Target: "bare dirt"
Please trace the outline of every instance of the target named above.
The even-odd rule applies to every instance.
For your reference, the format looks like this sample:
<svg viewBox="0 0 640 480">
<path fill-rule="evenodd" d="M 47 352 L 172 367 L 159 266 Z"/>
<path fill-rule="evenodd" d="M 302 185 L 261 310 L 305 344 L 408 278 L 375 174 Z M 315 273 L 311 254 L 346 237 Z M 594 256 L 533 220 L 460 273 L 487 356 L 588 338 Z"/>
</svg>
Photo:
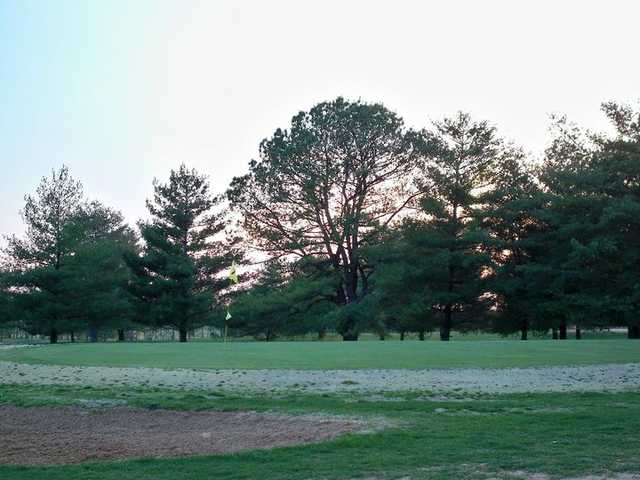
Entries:
<svg viewBox="0 0 640 480">
<path fill-rule="evenodd" d="M 137 409 L 120 406 L 108 408 L 85 408 L 76 406 L 24 408 L 0 404 L 0 464 L 29 465 L 69 464 L 86 461 L 149 457 L 174 457 L 234 452 L 311 443 L 332 439 L 345 434 L 363 430 L 363 422 L 326 417 L 289 416 L 267 413 L 245 412 L 195 412 Z"/>
</svg>

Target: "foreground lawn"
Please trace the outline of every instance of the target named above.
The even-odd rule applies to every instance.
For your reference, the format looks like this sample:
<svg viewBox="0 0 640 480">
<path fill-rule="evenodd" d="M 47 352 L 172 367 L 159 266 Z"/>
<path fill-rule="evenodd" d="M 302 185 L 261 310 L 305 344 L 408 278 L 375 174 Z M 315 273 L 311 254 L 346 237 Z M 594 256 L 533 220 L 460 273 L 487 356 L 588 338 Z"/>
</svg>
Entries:
<svg viewBox="0 0 640 480">
<path fill-rule="evenodd" d="M 133 406 L 152 408 L 242 410 L 273 410 L 292 413 L 324 412 L 386 419 L 391 426 L 381 431 L 362 435 L 352 435 L 322 444 L 226 455 L 164 460 L 138 460 L 51 467 L 18 467 L 0 466 L 0 478 L 10 480 L 44 478 L 52 480 L 132 480 L 153 478 L 158 480 L 203 479 L 350 479 L 357 478 L 386 479 L 517 478 L 513 472 L 545 473 L 555 478 L 613 472 L 640 472 L 640 393 L 596 394 L 559 394 L 476 396 L 472 398 L 429 399 L 428 394 L 361 397 L 346 395 L 301 395 L 248 397 L 220 394 L 150 390 L 97 389 L 72 387 L 0 386 L 0 402 L 25 406 L 75 403 L 87 399 L 123 399 Z"/>
<path fill-rule="evenodd" d="M 167 343 L 124 343 L 64 344 L 0 351 L 0 359 L 29 363 L 68 365 L 115 366 L 218 369 L 352 369 L 391 368 L 504 367 L 515 367 L 609 363 L 628 363 L 640 361 L 640 341 L 621 340 L 573 340 L 559 341 L 543 340 L 524 342 L 514 340 L 459 342 L 424 342 L 414 341 L 396 342 L 241 342 L 224 344 L 219 342 Z"/>
</svg>

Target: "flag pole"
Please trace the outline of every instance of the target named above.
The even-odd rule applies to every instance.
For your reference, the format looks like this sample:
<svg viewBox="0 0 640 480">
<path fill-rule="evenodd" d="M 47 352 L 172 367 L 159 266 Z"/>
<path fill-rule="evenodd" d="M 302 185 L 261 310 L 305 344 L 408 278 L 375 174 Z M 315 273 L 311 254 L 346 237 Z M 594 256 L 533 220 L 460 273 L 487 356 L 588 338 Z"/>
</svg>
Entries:
<svg viewBox="0 0 640 480">
<path fill-rule="evenodd" d="M 227 313 L 225 317 L 224 337 L 223 338 L 224 343 L 228 342 L 227 341 L 228 327 L 228 320 L 232 317 L 228 309 L 227 308 Z"/>
<path fill-rule="evenodd" d="M 239 280 L 238 275 L 236 269 L 235 259 L 232 263 L 228 277 L 232 284 L 238 284 Z M 227 342 L 228 328 L 228 322 L 232 317 L 228 306 L 225 318 L 224 334 L 223 341 L 225 343 Z"/>
</svg>

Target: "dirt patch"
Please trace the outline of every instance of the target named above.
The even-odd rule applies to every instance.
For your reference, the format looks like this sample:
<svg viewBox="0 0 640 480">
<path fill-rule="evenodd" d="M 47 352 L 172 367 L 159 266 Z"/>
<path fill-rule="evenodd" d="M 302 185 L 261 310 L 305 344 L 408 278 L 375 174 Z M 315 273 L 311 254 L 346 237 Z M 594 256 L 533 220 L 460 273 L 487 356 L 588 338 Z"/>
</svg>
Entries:
<svg viewBox="0 0 640 480">
<path fill-rule="evenodd" d="M 111 408 L 53 407 L 40 407 L 24 408 L 0 404 L 0 464 L 27 465 L 41 465 L 79 463 L 84 461 L 146 457 L 172 457 L 233 452 L 310 443 L 332 439 L 341 435 L 361 430 L 367 426 L 362 422 L 325 417 L 303 417 L 251 412 L 195 412 L 137 409 L 119 406 Z"/>
</svg>

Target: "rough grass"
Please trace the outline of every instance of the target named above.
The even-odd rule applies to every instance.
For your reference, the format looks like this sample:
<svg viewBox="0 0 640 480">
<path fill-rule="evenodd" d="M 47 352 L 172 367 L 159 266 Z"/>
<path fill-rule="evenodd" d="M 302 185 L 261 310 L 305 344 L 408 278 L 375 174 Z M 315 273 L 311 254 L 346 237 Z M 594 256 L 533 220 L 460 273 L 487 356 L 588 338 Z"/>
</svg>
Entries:
<svg viewBox="0 0 640 480">
<path fill-rule="evenodd" d="M 93 400 L 119 400 L 134 406 L 150 408 L 279 411 L 293 413 L 325 412 L 370 418 L 387 418 L 390 424 L 388 428 L 364 435 L 352 435 L 323 444 L 249 452 L 240 454 L 159 460 L 144 459 L 121 462 L 92 463 L 60 467 L 0 467 L 0 478 L 8 480 L 43 478 L 50 480 L 133 480 L 154 478 L 158 480 L 203 479 L 249 479 L 258 478 L 287 480 L 318 479 L 375 479 L 526 478 L 527 473 L 547 474 L 557 478 L 614 472 L 640 472 L 640 436 L 640 393 L 507 395 L 491 396 L 429 397 L 428 393 L 387 396 L 319 395 L 295 394 L 253 397 L 209 392 L 168 392 L 160 390 L 135 390 L 68 387 L 0 386 L 0 402 L 24 405 L 76 404 Z"/>
<path fill-rule="evenodd" d="M 640 341 L 620 340 L 573 340 L 561 341 L 541 340 L 525 342 L 510 340 L 451 342 L 422 342 L 416 341 L 390 342 L 243 342 L 222 344 L 218 342 L 168 343 L 125 343 L 65 344 L 0 351 L 0 359 L 26 363 L 73 365 L 219 369 L 363 369 L 477 367 L 494 367 L 492 368 L 638 362 L 640 358 Z"/>
</svg>

